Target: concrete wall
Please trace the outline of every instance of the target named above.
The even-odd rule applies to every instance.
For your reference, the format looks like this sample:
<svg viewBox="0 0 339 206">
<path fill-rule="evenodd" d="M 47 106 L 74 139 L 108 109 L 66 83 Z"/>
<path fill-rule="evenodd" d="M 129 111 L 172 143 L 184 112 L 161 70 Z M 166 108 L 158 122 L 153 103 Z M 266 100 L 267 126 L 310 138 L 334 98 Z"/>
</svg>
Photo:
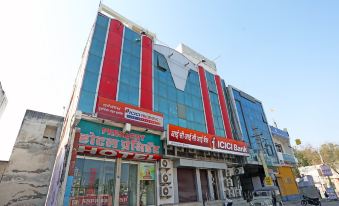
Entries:
<svg viewBox="0 0 339 206">
<path fill-rule="evenodd" d="M 7 167 L 0 182 L 0 205 L 44 205 L 47 193 L 52 170 L 59 142 L 59 138 L 63 122 L 63 118 L 61 117 L 44 113 L 27 110 L 19 132 Z M 55 129 L 55 134 L 51 135 L 45 132 L 46 127 Z"/>
</svg>

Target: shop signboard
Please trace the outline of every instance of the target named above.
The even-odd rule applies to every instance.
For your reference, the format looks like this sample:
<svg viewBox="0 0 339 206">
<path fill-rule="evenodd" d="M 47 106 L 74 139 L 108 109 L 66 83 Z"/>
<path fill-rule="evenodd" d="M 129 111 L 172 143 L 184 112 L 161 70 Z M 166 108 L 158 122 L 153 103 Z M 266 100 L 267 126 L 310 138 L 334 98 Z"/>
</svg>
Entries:
<svg viewBox="0 0 339 206">
<path fill-rule="evenodd" d="M 218 137 L 214 135 L 208 134 L 201 132 L 169 124 L 168 126 L 167 143 L 169 145 L 194 149 L 201 150 L 216 152 L 245 156 L 249 156 L 248 149 L 246 143 L 242 141 L 238 141 L 233 139 L 227 138 Z"/>
<path fill-rule="evenodd" d="M 324 164 L 320 166 L 321 174 L 324 176 L 333 176 L 333 174 L 330 167 L 327 165 Z"/>
<path fill-rule="evenodd" d="M 328 199 L 333 200 L 337 200 L 338 198 L 334 189 L 335 188 L 330 187 L 328 188 L 326 188 L 326 192 L 328 196 Z"/>
<path fill-rule="evenodd" d="M 98 117 L 114 121 L 126 123 L 130 123 L 133 125 L 144 127 L 150 129 L 163 131 L 163 115 L 155 112 L 138 107 L 131 105 L 126 104 L 105 98 L 99 97 L 97 104 L 97 115 Z"/>
<path fill-rule="evenodd" d="M 79 196 L 71 198 L 70 206 L 79 206 L 77 205 L 86 206 L 95 206 L 99 205 L 104 206 L 112 206 L 112 196 L 110 195 L 100 195 L 90 194 L 92 195 L 80 196 Z"/>
<path fill-rule="evenodd" d="M 264 182 L 265 186 L 273 186 L 273 181 L 271 177 L 270 176 L 266 176 L 264 179 Z"/>
<path fill-rule="evenodd" d="M 114 158 L 116 157 L 128 159 L 149 160 L 154 160 L 161 159 L 162 144 L 159 136 L 152 134 L 133 131 L 126 133 L 123 132 L 121 128 L 114 127 L 88 121 L 82 119 L 78 125 L 80 129 L 79 146 L 78 153 L 86 153 L 92 155 L 96 155 L 110 157 Z"/>
</svg>

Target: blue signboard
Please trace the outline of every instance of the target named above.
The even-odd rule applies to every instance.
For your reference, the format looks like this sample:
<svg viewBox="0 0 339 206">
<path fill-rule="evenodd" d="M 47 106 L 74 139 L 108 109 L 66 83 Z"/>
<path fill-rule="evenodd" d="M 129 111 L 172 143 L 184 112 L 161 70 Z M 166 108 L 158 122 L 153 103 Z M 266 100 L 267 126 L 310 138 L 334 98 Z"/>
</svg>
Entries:
<svg viewBox="0 0 339 206">
<path fill-rule="evenodd" d="M 272 134 L 272 135 L 277 136 L 288 138 L 289 138 L 289 136 L 288 132 L 284 131 L 272 126 L 270 126 L 270 127 Z"/>
</svg>

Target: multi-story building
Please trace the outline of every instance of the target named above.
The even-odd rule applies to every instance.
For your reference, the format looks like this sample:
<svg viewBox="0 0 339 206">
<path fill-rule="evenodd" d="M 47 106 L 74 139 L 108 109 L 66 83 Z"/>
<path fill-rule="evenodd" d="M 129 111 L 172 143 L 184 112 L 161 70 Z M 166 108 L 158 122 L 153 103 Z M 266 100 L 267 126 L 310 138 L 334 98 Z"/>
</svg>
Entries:
<svg viewBox="0 0 339 206">
<path fill-rule="evenodd" d="M 81 205 L 88 201 L 96 205 L 148 205 L 181 204 L 201 205 L 206 204 L 223 205 L 227 198 L 232 198 L 240 204 L 244 204 L 242 197 L 242 186 L 239 175 L 244 173 L 243 166 L 248 155 L 247 144 L 236 130 L 237 124 L 226 94 L 226 84 L 217 74 L 215 64 L 211 61 L 184 45 L 176 49 L 157 44 L 154 34 L 126 19 L 105 6 L 101 5 L 92 31 L 84 53 L 83 60 L 75 85 L 71 101 L 66 115 L 60 144 L 47 199 L 46 205 Z"/>
<path fill-rule="evenodd" d="M 339 175 L 336 171 L 338 170 L 332 168 L 325 164 L 318 164 L 320 165 L 316 165 L 301 167 L 298 168 L 301 176 L 304 177 L 311 176 L 313 181 L 311 181 L 311 184 L 315 186 L 320 193 L 321 194 L 319 194 L 321 198 L 326 198 L 325 193 L 326 191 L 330 197 L 328 198 L 331 199 L 338 199 L 339 195 Z M 301 192 L 304 193 L 304 191 Z"/>
<path fill-rule="evenodd" d="M 7 98 L 1 84 L 1 81 L 0 84 L 0 118 L 3 113 L 7 104 Z"/>
<path fill-rule="evenodd" d="M 245 166 L 245 175 L 241 175 L 241 179 L 243 190 L 249 193 L 250 196 L 253 190 L 260 188 L 264 185 L 265 178 L 272 178 L 274 183 L 275 178 L 275 174 L 277 171 L 277 166 L 279 165 L 277 153 L 273 142 L 271 133 L 261 101 L 260 101 L 248 94 L 232 86 L 228 86 L 228 95 L 230 100 L 230 104 L 234 112 L 235 120 L 240 126 L 237 130 L 242 139 L 247 143 L 250 155 L 247 159 L 247 163 Z"/>
<path fill-rule="evenodd" d="M 63 122 L 63 117 L 53 115 L 29 110 L 26 111 L 26 112 L 9 160 L 9 161 L 0 161 L 0 170 L 1 174 L 0 183 L 0 205 L 44 205 L 48 190 L 53 168 L 53 164 L 55 160 L 59 143 L 59 139 Z"/>
<path fill-rule="evenodd" d="M 276 127 L 270 126 L 270 129 L 273 137 L 273 141 L 275 145 L 277 153 L 280 166 L 277 166 L 278 174 L 276 174 L 277 180 L 283 200 L 287 201 L 299 199 L 299 193 L 298 186 L 296 182 L 296 177 L 292 169 L 296 169 L 297 163 L 292 147 L 291 147 L 289 134 L 286 129 L 282 130 Z"/>
</svg>

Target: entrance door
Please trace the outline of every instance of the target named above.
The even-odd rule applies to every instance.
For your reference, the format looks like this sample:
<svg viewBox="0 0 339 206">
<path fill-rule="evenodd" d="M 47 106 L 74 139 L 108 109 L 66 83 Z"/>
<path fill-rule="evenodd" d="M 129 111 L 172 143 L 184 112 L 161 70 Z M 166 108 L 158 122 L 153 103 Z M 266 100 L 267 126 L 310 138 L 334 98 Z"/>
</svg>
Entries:
<svg viewBox="0 0 339 206">
<path fill-rule="evenodd" d="M 211 170 L 212 180 L 212 184 L 214 195 L 214 200 L 218 200 L 220 199 L 219 186 L 219 182 L 217 174 L 217 171 L 215 170 Z"/>
<path fill-rule="evenodd" d="M 201 170 L 200 171 L 200 178 L 202 193 L 202 197 L 204 201 L 210 200 L 209 193 L 208 179 L 208 175 L 207 170 L 203 169 Z"/>
<path fill-rule="evenodd" d="M 136 164 L 126 163 L 122 163 L 121 168 L 120 188 L 119 197 L 119 205 L 122 206 L 133 206 L 137 205 L 137 189 L 138 165 Z"/>
<path fill-rule="evenodd" d="M 142 206 L 151 206 L 155 205 L 156 198 L 155 197 L 156 194 L 155 189 L 155 177 L 156 179 L 155 170 L 155 166 L 154 164 L 144 163 L 140 163 L 139 166 L 139 178 L 140 182 L 139 195 L 139 205 Z"/>
</svg>

